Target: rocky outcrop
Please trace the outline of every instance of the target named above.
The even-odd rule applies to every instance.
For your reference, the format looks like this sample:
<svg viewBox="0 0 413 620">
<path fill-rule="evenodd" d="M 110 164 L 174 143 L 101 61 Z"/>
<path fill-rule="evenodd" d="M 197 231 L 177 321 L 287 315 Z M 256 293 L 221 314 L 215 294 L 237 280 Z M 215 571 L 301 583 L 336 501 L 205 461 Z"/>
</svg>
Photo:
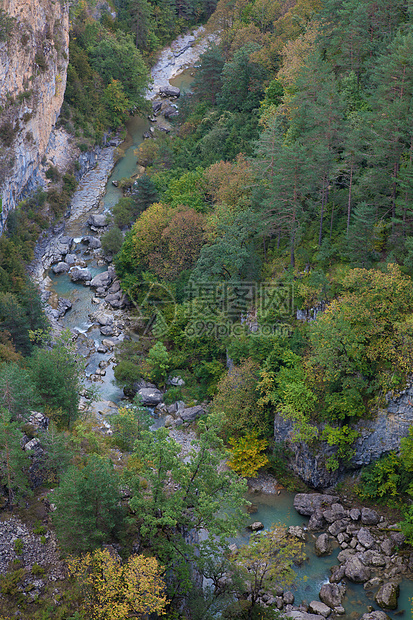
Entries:
<svg viewBox="0 0 413 620">
<path fill-rule="evenodd" d="M 39 174 L 41 161 L 47 150 L 52 129 L 59 115 L 65 90 L 68 60 L 69 26 L 69 4 L 50 0 L 3 0 L 2 8 L 11 19 L 9 32 L 0 44 L 0 109 L 0 133 L 1 137 L 0 178 L 2 209 L 0 216 L 0 234 L 3 229 L 9 212 L 15 207 L 20 197 L 40 184 Z"/>
<path fill-rule="evenodd" d="M 302 442 L 295 443 L 292 439 L 293 423 L 284 419 L 279 415 L 275 415 L 274 426 L 274 435 L 276 442 L 285 444 L 291 452 L 290 465 L 294 472 L 307 484 L 316 489 L 323 489 L 334 485 L 338 480 L 340 475 L 347 469 L 356 469 L 369 464 L 383 455 L 400 449 L 400 440 L 408 435 L 409 429 L 413 424 L 413 386 L 408 385 L 406 389 L 396 396 L 388 397 L 386 409 L 378 411 L 375 417 L 360 421 L 354 428 L 359 433 L 359 437 L 353 444 L 354 454 L 346 467 L 342 466 L 334 472 L 329 471 L 326 466 L 327 460 L 335 454 L 335 448 L 324 442 L 316 441 L 312 446 Z"/>
</svg>

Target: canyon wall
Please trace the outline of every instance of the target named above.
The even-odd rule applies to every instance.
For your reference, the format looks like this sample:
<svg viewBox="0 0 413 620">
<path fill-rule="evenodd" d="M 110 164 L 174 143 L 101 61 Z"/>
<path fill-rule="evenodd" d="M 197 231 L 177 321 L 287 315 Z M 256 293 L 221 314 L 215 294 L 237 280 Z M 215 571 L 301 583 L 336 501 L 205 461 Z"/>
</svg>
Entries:
<svg viewBox="0 0 413 620">
<path fill-rule="evenodd" d="M 1 200 L 0 235 L 3 229 L 9 212 L 14 209 L 21 196 L 39 184 L 39 167 L 46 153 L 52 129 L 59 115 L 65 91 L 68 60 L 69 32 L 69 3 L 62 0 L 0 0 L 0 194 Z"/>
</svg>

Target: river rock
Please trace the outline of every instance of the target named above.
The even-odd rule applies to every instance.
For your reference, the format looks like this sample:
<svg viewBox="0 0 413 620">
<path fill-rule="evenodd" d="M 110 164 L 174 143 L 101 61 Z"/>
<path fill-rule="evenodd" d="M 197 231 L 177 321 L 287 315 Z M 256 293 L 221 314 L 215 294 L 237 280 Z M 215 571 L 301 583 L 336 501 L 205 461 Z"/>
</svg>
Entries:
<svg viewBox="0 0 413 620">
<path fill-rule="evenodd" d="M 113 336 L 115 333 L 115 327 L 113 324 L 109 324 L 100 327 L 100 333 L 105 336 Z"/>
<path fill-rule="evenodd" d="M 293 618 L 293 620 L 320 620 L 320 615 L 316 614 L 309 613 L 302 611 L 297 610 L 288 611 L 285 615 L 286 618 Z"/>
<path fill-rule="evenodd" d="M 300 514 L 306 516 L 310 516 L 317 510 L 323 509 L 325 510 L 328 508 L 340 498 L 336 496 L 329 495 L 325 494 L 315 493 L 304 494 L 306 493 L 295 494 L 294 501 L 294 509 Z"/>
<path fill-rule="evenodd" d="M 114 281 L 108 290 L 108 293 L 111 294 L 115 294 L 121 291 L 121 286 L 119 280 L 115 280 L 117 281 Z"/>
<path fill-rule="evenodd" d="M 163 104 L 163 101 L 159 100 L 156 100 L 152 102 L 152 109 L 155 114 L 159 112 L 160 112 L 161 109 Z"/>
<path fill-rule="evenodd" d="M 323 516 L 323 511 L 320 509 L 316 509 L 313 513 L 310 518 L 307 526 L 310 531 L 319 531 L 324 529 L 326 524 L 325 520 Z"/>
<path fill-rule="evenodd" d="M 283 595 L 283 600 L 285 605 L 290 605 L 294 604 L 294 600 L 295 600 L 294 594 L 290 591 L 286 591 Z"/>
<path fill-rule="evenodd" d="M 330 509 L 324 511 L 323 514 L 324 519 L 329 523 L 332 523 L 337 520 L 342 519 L 346 516 L 346 512 L 341 504 L 337 503 L 333 503 Z"/>
<path fill-rule="evenodd" d="M 199 405 L 192 407 L 188 407 L 184 409 L 180 412 L 180 416 L 184 422 L 193 422 L 194 420 L 200 416 L 205 414 L 205 411 L 203 407 Z"/>
<path fill-rule="evenodd" d="M 377 604 L 384 609 L 393 610 L 397 608 L 397 600 L 400 592 L 399 585 L 391 582 L 388 582 L 381 586 L 375 597 Z"/>
<path fill-rule="evenodd" d="M 72 307 L 72 305 L 71 301 L 66 298 L 60 297 L 59 296 L 58 301 L 57 309 L 59 316 L 59 317 L 63 317 Z"/>
<path fill-rule="evenodd" d="M 341 533 L 346 531 L 348 523 L 348 520 L 342 519 L 334 522 L 329 526 L 328 531 L 332 536 L 336 537 Z"/>
<path fill-rule="evenodd" d="M 101 242 L 99 238 L 91 236 L 86 236 L 82 238 L 82 243 L 86 244 L 91 249 L 97 249 L 101 248 Z"/>
<path fill-rule="evenodd" d="M 369 508 L 363 507 L 361 510 L 361 521 L 363 525 L 375 525 L 379 523 L 380 518 L 378 514 L 375 510 Z"/>
<path fill-rule="evenodd" d="M 106 214 L 93 214 L 88 218 L 87 222 L 89 226 L 97 228 L 102 228 L 106 226 L 107 224 L 107 218 Z"/>
<path fill-rule="evenodd" d="M 345 593 L 345 587 L 339 585 L 335 583 L 322 584 L 322 586 L 319 595 L 321 601 L 329 607 L 333 608 L 341 606 L 343 597 Z"/>
<path fill-rule="evenodd" d="M 77 267 L 76 266 L 71 268 L 69 273 L 70 273 L 71 280 L 74 282 L 79 281 L 88 282 L 92 280 L 92 276 L 89 270 L 90 269 Z"/>
<path fill-rule="evenodd" d="M 69 266 L 73 266 L 76 262 L 77 259 L 75 254 L 67 254 L 65 258 L 65 261 Z"/>
<path fill-rule="evenodd" d="M 315 552 L 317 556 L 322 556 L 331 554 L 332 550 L 332 546 L 331 541 L 327 533 L 322 533 L 317 539 L 315 545 Z"/>
<path fill-rule="evenodd" d="M 366 613 L 359 619 L 361 620 L 390 620 L 389 616 L 384 612 L 382 611 L 371 611 L 373 612 Z"/>
<path fill-rule="evenodd" d="M 331 614 L 331 609 L 327 605 L 320 601 L 311 601 L 309 605 L 309 612 L 316 614 L 317 614 L 326 618 Z"/>
<path fill-rule="evenodd" d="M 175 419 L 173 416 L 169 415 L 167 415 L 164 421 L 164 425 L 166 428 L 171 427 L 173 427 L 175 424 Z"/>
<path fill-rule="evenodd" d="M 162 393 L 156 388 L 141 388 L 138 392 L 142 400 L 142 404 L 145 406 L 155 406 L 162 402 Z"/>
<path fill-rule="evenodd" d="M 258 521 L 257 521 L 245 527 L 247 529 L 253 532 L 259 531 L 264 529 L 264 526 L 262 522 Z"/>
<path fill-rule="evenodd" d="M 357 539 L 360 544 L 367 549 L 371 548 L 374 545 L 375 541 L 369 529 L 362 527 L 359 531 L 357 535 Z"/>
<path fill-rule="evenodd" d="M 175 106 L 171 105 L 169 106 L 168 106 L 163 110 L 163 114 L 166 119 L 172 118 L 173 117 L 178 116 L 179 112 L 177 108 Z"/>
<path fill-rule="evenodd" d="M 53 264 L 52 269 L 53 273 L 57 275 L 68 272 L 70 267 L 68 263 L 66 262 L 61 261 L 54 265 Z"/>
<path fill-rule="evenodd" d="M 354 508 L 349 511 L 349 515 L 352 520 L 355 521 L 359 520 L 361 516 L 361 512 L 360 509 L 356 508 Z"/>
<path fill-rule="evenodd" d="M 160 95 L 164 97 L 170 97 L 179 98 L 180 96 L 180 89 L 176 87 L 172 86 L 168 84 L 168 85 L 164 86 L 159 89 L 159 95 Z M 154 109 L 153 107 L 154 111 L 157 111 Z"/>
<path fill-rule="evenodd" d="M 345 565 L 345 576 L 351 581 L 355 583 L 364 583 L 370 579 L 370 570 L 362 563 L 361 559 L 357 556 L 353 556 L 348 559 Z"/>
<path fill-rule="evenodd" d="M 383 553 L 388 556 L 392 555 L 394 551 L 394 544 L 390 539 L 386 539 L 381 543 L 380 548 Z"/>
<path fill-rule="evenodd" d="M 111 283 L 113 278 L 112 274 L 109 270 L 98 274 L 92 279 L 90 283 L 91 287 L 98 288 L 102 287 L 106 289 Z"/>
<path fill-rule="evenodd" d="M 40 442 L 41 441 L 37 438 L 33 438 L 24 445 L 24 450 L 27 451 L 38 451 L 42 450 Z"/>
<path fill-rule="evenodd" d="M 178 415 L 176 414 L 184 409 L 185 409 L 185 405 L 184 401 L 175 401 L 175 402 L 168 406 L 167 409 L 168 414 L 173 415 Z"/>
<path fill-rule="evenodd" d="M 343 580 L 345 573 L 344 565 L 339 565 L 341 566 L 335 566 L 331 567 L 331 575 L 329 581 L 334 584 L 338 584 L 339 583 Z"/>
<path fill-rule="evenodd" d="M 382 567 L 386 565 L 386 560 L 384 556 L 370 549 L 362 553 L 360 556 L 364 564 L 370 566 L 378 567 Z"/>
</svg>

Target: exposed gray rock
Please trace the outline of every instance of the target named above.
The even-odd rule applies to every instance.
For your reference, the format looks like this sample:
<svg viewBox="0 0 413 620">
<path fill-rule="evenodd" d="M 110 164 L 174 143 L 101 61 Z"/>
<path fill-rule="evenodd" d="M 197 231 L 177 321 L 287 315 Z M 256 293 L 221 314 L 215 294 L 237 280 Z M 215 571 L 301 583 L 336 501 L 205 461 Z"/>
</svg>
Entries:
<svg viewBox="0 0 413 620">
<path fill-rule="evenodd" d="M 246 527 L 246 529 L 247 529 L 253 532 L 259 531 L 264 529 L 264 526 L 262 522 L 258 521 L 256 521 Z"/>
<path fill-rule="evenodd" d="M 74 254 L 67 254 L 65 258 L 65 262 L 70 266 L 74 265 L 76 262 L 76 255 Z"/>
<path fill-rule="evenodd" d="M 355 583 L 364 583 L 370 579 L 370 570 L 366 567 L 364 565 L 358 556 L 353 556 L 348 559 L 345 565 L 345 576 L 351 581 Z"/>
<path fill-rule="evenodd" d="M 293 620 L 320 620 L 321 616 L 317 614 L 308 613 L 303 611 L 296 610 L 292 610 L 284 615 L 288 618 L 293 618 Z"/>
<path fill-rule="evenodd" d="M 107 224 L 107 220 L 106 222 L 107 216 L 104 214 L 93 214 L 88 218 L 87 222 L 89 226 L 97 228 L 102 228 L 106 226 Z"/>
<path fill-rule="evenodd" d="M 156 100 L 152 102 L 152 109 L 154 113 L 158 113 L 161 110 L 163 103 L 161 100 Z"/>
<path fill-rule="evenodd" d="M 319 596 L 321 601 L 331 608 L 341 606 L 343 597 L 345 593 L 345 587 L 339 585 L 335 583 L 322 584 Z"/>
<path fill-rule="evenodd" d="M 384 612 L 382 611 L 371 611 L 373 612 L 366 613 L 359 619 L 361 620 L 390 620 L 389 616 Z"/>
<path fill-rule="evenodd" d="M 71 268 L 69 273 L 70 273 L 71 280 L 75 282 L 78 281 L 82 281 L 86 282 L 92 280 L 92 276 L 88 268 L 80 268 L 75 266 Z"/>
<path fill-rule="evenodd" d="M 341 566 L 332 566 L 331 571 L 330 582 L 335 584 L 336 583 L 340 583 L 344 577 L 345 573 L 344 565 L 339 565 Z"/>
<path fill-rule="evenodd" d="M 49 418 L 44 415 L 43 413 L 34 411 L 31 411 L 30 414 L 29 419 L 29 423 L 37 429 L 45 429 L 48 427 L 49 423 Z"/>
<path fill-rule="evenodd" d="M 27 451 L 35 451 L 41 449 L 41 445 L 39 439 L 37 438 L 33 438 L 24 445 L 24 450 Z"/>
<path fill-rule="evenodd" d="M 332 550 L 332 546 L 331 541 L 327 533 L 322 533 L 317 539 L 315 545 L 315 552 L 317 556 L 322 556 L 331 554 Z"/>
<path fill-rule="evenodd" d="M 380 517 L 376 511 L 372 509 L 364 507 L 361 510 L 361 522 L 365 525 L 375 525 L 379 523 Z"/>
<path fill-rule="evenodd" d="M 63 273 L 67 273 L 68 272 L 70 267 L 68 263 L 66 262 L 61 261 L 51 267 L 54 274 L 59 275 Z"/>
<path fill-rule="evenodd" d="M 283 600 L 285 605 L 290 605 L 294 604 L 294 600 L 295 600 L 294 594 L 290 591 L 286 591 L 283 595 Z"/>
<path fill-rule="evenodd" d="M 338 500 L 338 496 L 316 493 L 301 493 L 294 496 L 294 508 L 300 515 L 308 516 L 312 515 L 317 510 L 326 509 Z"/>
<path fill-rule="evenodd" d="M 328 531 L 331 535 L 336 537 L 339 534 L 346 531 L 348 521 L 344 519 L 342 519 L 336 521 L 329 526 Z"/>
<path fill-rule="evenodd" d="M 108 324 L 110 325 L 105 325 L 100 327 L 100 333 L 105 336 L 110 336 L 114 335 L 116 330 L 115 329 L 113 324 Z"/>
<path fill-rule="evenodd" d="M 400 592 L 399 585 L 391 582 L 387 582 L 381 586 L 375 597 L 377 604 L 384 609 L 393 610 L 397 608 L 397 600 Z"/>
<path fill-rule="evenodd" d="M 180 94 L 180 89 L 176 87 L 172 86 L 168 84 L 168 85 L 164 86 L 159 89 L 159 93 L 161 96 L 168 97 L 172 97 L 179 98 Z M 155 111 L 157 111 L 154 107 L 153 105 L 154 112 Z"/>
<path fill-rule="evenodd" d="M 153 388 L 140 388 L 138 393 L 142 399 L 143 405 L 148 406 L 155 406 L 162 402 L 162 394 L 159 389 Z"/>
<path fill-rule="evenodd" d="M 366 548 L 369 549 L 374 545 L 375 541 L 375 540 L 371 533 L 369 529 L 362 527 L 359 531 L 357 535 L 357 538 L 358 542 Z"/>
<path fill-rule="evenodd" d="M 185 381 L 179 376 L 173 376 L 168 379 L 167 384 L 176 387 L 182 387 L 185 385 Z"/>
<path fill-rule="evenodd" d="M 392 540 L 390 539 L 385 539 L 381 544 L 380 546 L 381 550 L 385 555 L 390 556 L 394 551 L 394 544 Z"/>
<path fill-rule="evenodd" d="M 179 113 L 177 108 L 175 106 L 169 105 L 171 106 L 167 106 L 163 111 L 163 114 L 166 119 L 178 116 Z"/>
<path fill-rule="evenodd" d="M 320 601 L 311 601 L 309 605 L 309 612 L 316 614 L 317 614 L 326 618 L 331 614 L 331 609 L 327 605 Z"/>
<path fill-rule="evenodd" d="M 99 249 L 101 246 L 101 242 L 99 238 L 91 236 L 87 236 L 83 237 L 82 242 L 87 245 L 91 249 Z"/>
<path fill-rule="evenodd" d="M 350 518 L 354 521 L 356 521 L 360 519 L 361 513 L 360 509 L 356 508 L 354 508 L 350 510 L 349 513 Z"/>
<path fill-rule="evenodd" d="M 326 524 L 325 520 L 323 516 L 323 511 L 320 509 L 316 509 L 310 517 L 307 528 L 311 531 L 319 531 L 324 529 Z"/>
<path fill-rule="evenodd" d="M 386 566 L 386 560 L 384 556 L 370 549 L 362 553 L 360 557 L 364 564 L 367 566 L 381 567 Z"/>
<path fill-rule="evenodd" d="M 59 318 L 64 316 L 68 310 L 69 311 L 72 307 L 72 305 L 71 301 L 65 298 L 59 296 L 58 301 L 57 309 L 59 317 Z"/>
<path fill-rule="evenodd" d="M 109 270 L 96 275 L 91 281 L 90 286 L 95 288 L 99 288 L 102 287 L 106 288 L 110 285 L 114 277 L 113 270 Z"/>
<path fill-rule="evenodd" d="M 344 508 L 341 504 L 337 503 L 333 503 L 330 509 L 324 511 L 323 514 L 324 519 L 329 523 L 333 523 L 339 519 L 343 519 L 346 515 L 347 517 L 346 512 Z"/>
<path fill-rule="evenodd" d="M 205 414 L 205 411 L 203 407 L 199 405 L 196 406 L 183 409 L 180 413 L 180 416 L 184 422 L 191 422 L 193 421 L 200 416 Z"/>
</svg>

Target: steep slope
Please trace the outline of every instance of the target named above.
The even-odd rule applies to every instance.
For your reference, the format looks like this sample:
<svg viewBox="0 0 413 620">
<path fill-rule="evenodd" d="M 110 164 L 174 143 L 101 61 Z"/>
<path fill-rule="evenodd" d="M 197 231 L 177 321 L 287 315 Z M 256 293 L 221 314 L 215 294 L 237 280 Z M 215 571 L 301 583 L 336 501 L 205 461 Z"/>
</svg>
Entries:
<svg viewBox="0 0 413 620">
<path fill-rule="evenodd" d="M 4 227 L 8 212 L 13 209 L 24 191 L 36 186 L 39 166 L 45 154 L 52 129 L 57 120 L 64 97 L 68 59 L 69 27 L 69 4 L 61 0 L 2 0 L 0 18 L 0 190 L 2 205 L 0 217 L 0 234 Z"/>
</svg>

